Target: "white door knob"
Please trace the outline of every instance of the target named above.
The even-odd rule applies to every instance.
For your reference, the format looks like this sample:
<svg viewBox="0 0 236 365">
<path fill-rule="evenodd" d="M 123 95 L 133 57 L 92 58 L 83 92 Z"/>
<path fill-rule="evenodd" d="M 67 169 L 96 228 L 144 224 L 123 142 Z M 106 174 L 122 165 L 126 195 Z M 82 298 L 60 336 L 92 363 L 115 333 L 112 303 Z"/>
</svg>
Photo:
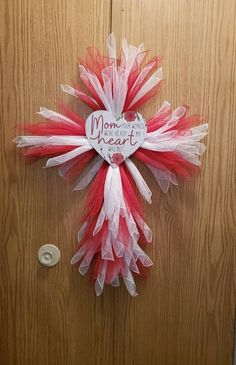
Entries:
<svg viewBox="0 0 236 365">
<path fill-rule="evenodd" d="M 55 246 L 51 244 L 46 244 L 42 246 L 41 246 L 38 251 L 38 259 L 40 263 L 44 266 L 50 267 L 55 265 L 59 262 L 60 258 L 60 253 L 59 249 Z"/>
</svg>

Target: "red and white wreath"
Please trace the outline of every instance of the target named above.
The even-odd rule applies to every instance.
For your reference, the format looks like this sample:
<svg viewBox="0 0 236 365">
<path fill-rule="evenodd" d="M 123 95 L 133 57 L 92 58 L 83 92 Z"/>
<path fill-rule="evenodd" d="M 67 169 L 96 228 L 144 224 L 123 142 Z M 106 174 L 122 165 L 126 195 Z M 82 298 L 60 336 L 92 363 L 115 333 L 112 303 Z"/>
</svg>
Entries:
<svg viewBox="0 0 236 365">
<path fill-rule="evenodd" d="M 181 106 L 173 111 L 169 103 L 164 101 L 157 113 L 146 121 L 137 109 L 157 93 L 162 80 L 162 70 L 159 66 L 159 56 L 146 61 L 147 52 L 142 44 L 137 48 L 122 41 L 120 59 L 116 55 L 116 47 L 114 33 L 108 36 L 108 57 L 102 56 L 95 47 L 87 48 L 86 61 L 79 60 L 80 79 L 87 89 L 85 93 L 80 86 L 62 85 L 63 91 L 76 97 L 89 106 L 93 111 L 85 121 L 81 116 L 62 105 L 63 115 L 42 107 L 39 113 L 46 121 L 34 124 L 26 124 L 22 127 L 27 135 L 16 137 L 14 141 L 18 147 L 24 147 L 24 156 L 32 159 L 47 158 L 46 167 L 59 166 L 59 174 L 68 180 L 76 180 L 75 190 L 82 190 L 92 183 L 87 197 L 86 210 L 78 236 L 79 246 L 71 261 L 84 276 L 92 265 L 96 294 L 100 295 L 103 291 L 104 283 L 119 286 L 121 277 L 127 289 L 132 296 L 137 296 L 134 276 L 144 274 L 147 267 L 153 263 L 143 250 L 145 244 L 152 241 L 152 231 L 144 221 L 143 214 L 136 192 L 137 188 L 146 202 L 151 203 L 151 192 L 131 157 L 143 162 L 154 176 L 162 191 L 166 193 L 171 183 L 177 186 L 177 178 L 189 179 L 198 169 L 200 164 L 199 157 L 205 150 L 204 144 L 200 142 L 207 133 L 207 124 L 196 125 L 203 120 L 199 115 L 185 116 L 188 110 L 187 106 Z"/>
</svg>

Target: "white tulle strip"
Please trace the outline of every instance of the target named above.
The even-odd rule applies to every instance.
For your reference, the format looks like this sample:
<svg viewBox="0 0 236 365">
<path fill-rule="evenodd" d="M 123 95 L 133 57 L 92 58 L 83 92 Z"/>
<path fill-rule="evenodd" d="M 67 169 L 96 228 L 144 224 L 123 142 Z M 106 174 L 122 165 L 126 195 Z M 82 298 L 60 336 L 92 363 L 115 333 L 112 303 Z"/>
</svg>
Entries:
<svg viewBox="0 0 236 365">
<path fill-rule="evenodd" d="M 124 283 L 127 289 L 132 296 L 137 296 L 136 287 L 132 272 L 140 273 L 137 266 L 137 259 L 146 267 L 153 265 L 150 259 L 141 248 L 138 243 L 139 235 L 138 229 L 134 218 L 126 205 L 124 200 L 120 172 L 119 167 L 115 168 L 109 166 L 104 188 L 104 202 L 94 230 L 94 237 L 101 229 L 106 219 L 108 225 L 108 229 L 101 239 L 101 254 L 103 261 L 102 269 L 95 283 L 95 289 L 97 296 L 102 293 L 105 281 L 108 260 L 114 261 L 114 255 L 122 259 L 123 263 L 123 270 L 119 272 L 119 268 L 115 271 L 110 281 L 111 286 L 119 286 L 119 275 L 123 277 Z M 79 266 L 80 273 L 84 275 L 88 270 L 93 257 L 97 251 L 96 245 L 90 245 L 88 241 L 86 244 L 81 247 L 71 260 L 73 264 L 78 263 L 83 256 L 83 259 Z M 149 242 L 152 240 L 152 233 L 150 229 L 138 214 L 135 218 L 140 228 Z M 123 232 L 119 228 L 119 223 L 120 217 L 124 217 L 129 232 L 129 236 L 123 236 Z M 86 223 L 81 229 L 79 235 L 81 240 L 86 229 Z"/>
<path fill-rule="evenodd" d="M 87 226 L 87 222 L 85 222 L 81 227 L 78 233 L 78 241 L 79 241 L 83 238 L 86 231 Z"/>
<path fill-rule="evenodd" d="M 162 104 L 158 111 L 154 114 L 153 118 L 157 118 L 157 117 L 159 118 L 165 114 L 169 111 L 171 110 L 171 106 L 169 102 L 166 99 Z"/>
<path fill-rule="evenodd" d="M 101 85 L 99 80 L 96 75 L 85 69 L 87 68 L 83 67 L 85 66 L 79 65 L 80 76 L 82 80 L 86 80 L 90 82 L 94 89 L 95 89 L 98 96 L 104 105 L 104 106 L 108 111 L 112 112 L 112 109 L 108 101 L 105 93 Z"/>
<path fill-rule="evenodd" d="M 125 268 L 125 269 L 122 274 L 125 286 L 126 286 L 126 288 L 130 294 L 130 295 L 134 297 L 138 295 L 136 291 L 136 285 L 132 274 L 127 264 Z"/>
<path fill-rule="evenodd" d="M 106 99 L 110 107 L 110 109 L 114 116 L 115 112 L 113 96 L 113 73 L 115 72 L 115 68 L 114 64 L 107 66 L 102 72 L 103 86 L 104 93 L 106 97 Z"/>
<path fill-rule="evenodd" d="M 158 85 L 163 78 L 162 68 L 159 68 L 146 82 L 141 88 L 136 95 L 128 107 L 130 109 L 132 109 L 132 106 L 145 95 L 155 86 Z"/>
<path fill-rule="evenodd" d="M 30 147 L 35 146 L 52 145 L 57 145 L 78 146 L 89 146 L 89 143 L 86 137 L 76 136 L 61 135 L 59 136 L 18 136 L 13 140 L 17 145 L 17 147 Z"/>
<path fill-rule="evenodd" d="M 118 233 L 119 224 L 120 212 L 125 210 L 125 205 L 123 195 L 122 185 L 121 181 L 120 172 L 118 167 L 114 168 L 109 166 L 106 178 L 104 189 L 104 202 L 96 225 L 94 231 L 94 235 L 98 233 L 102 227 L 105 219 L 107 219 L 109 224 L 109 229 L 113 231 L 113 235 L 116 237 Z"/>
<path fill-rule="evenodd" d="M 83 256 L 85 255 L 87 247 L 85 246 L 87 245 L 82 245 L 80 248 L 72 258 L 71 260 L 71 264 L 73 265 L 80 261 Z"/>
<path fill-rule="evenodd" d="M 57 166 L 66 162 L 82 154 L 83 153 L 88 151 L 92 149 L 92 148 L 89 144 L 88 146 L 84 146 L 76 148 L 75 149 L 71 151 L 66 153 L 59 156 L 48 159 L 45 167 L 47 168 Z"/>
<path fill-rule="evenodd" d="M 60 167 L 59 168 L 58 173 L 59 171 L 59 176 L 64 177 L 68 171 L 72 168 L 73 168 L 74 165 L 76 165 L 77 161 L 76 159 L 73 159 L 69 161 L 64 165 L 63 165 Z"/>
<path fill-rule="evenodd" d="M 143 68 L 139 74 L 135 82 L 130 91 L 132 94 L 132 92 L 138 84 L 142 83 L 143 81 L 150 71 L 155 64 L 155 61 L 151 62 L 147 65 L 143 67 Z"/>
<path fill-rule="evenodd" d="M 168 116 L 166 121 L 166 123 L 164 118 L 163 120 L 163 126 L 153 132 L 148 133 L 147 137 L 151 138 L 152 137 L 160 136 L 163 133 L 171 128 L 172 128 L 178 123 L 180 118 L 185 114 L 187 108 L 184 106 L 180 106 L 172 112 L 170 117 Z M 162 114 L 168 112 L 166 111 L 170 110 L 170 105 L 169 103 L 165 101 L 158 112 L 155 116 L 156 117 L 161 117 Z"/>
<path fill-rule="evenodd" d="M 204 152 L 206 148 L 204 144 L 199 142 L 206 136 L 208 125 L 204 124 L 197 127 L 190 128 L 187 133 L 183 134 L 179 134 L 176 130 L 169 131 L 165 128 L 166 129 L 161 128 L 155 132 L 147 133 L 144 141 L 141 147 L 148 150 L 157 151 L 163 152 L 172 151 L 177 153 L 193 164 L 200 165 L 200 161 L 198 157 L 200 155 Z M 172 119 L 170 120 L 168 129 L 174 125 L 170 122 L 174 120 Z M 180 118 L 176 117 L 175 123 L 177 123 Z"/>
<path fill-rule="evenodd" d="M 163 168 L 162 169 L 158 169 L 154 167 L 147 164 L 147 166 L 150 170 L 155 178 L 162 191 L 165 193 L 167 192 L 169 188 L 171 183 L 174 185 L 178 185 L 176 177 L 176 175 L 163 166 Z"/>
<path fill-rule="evenodd" d="M 151 204 L 151 197 L 152 193 L 145 181 L 140 173 L 138 169 L 135 165 L 130 159 L 126 159 L 125 163 L 135 182 L 138 188 L 140 193 L 147 202 Z"/>
<path fill-rule="evenodd" d="M 128 83 L 129 71 L 125 69 L 118 67 L 118 71 L 114 70 L 114 76 L 115 74 L 113 86 L 114 94 L 113 98 L 114 106 L 114 113 L 117 118 L 121 113 L 122 113 L 125 102 L 126 97 L 128 88 Z"/>
<path fill-rule="evenodd" d="M 77 90 L 69 85 L 63 84 L 61 84 L 61 87 L 62 91 L 66 93 L 75 97 L 78 97 L 77 92 Z"/>
<path fill-rule="evenodd" d="M 136 214 L 135 219 L 138 225 L 142 231 L 148 243 L 152 242 L 152 232 L 151 230 L 141 217 L 138 214 L 137 216 Z"/>
<path fill-rule="evenodd" d="M 47 119 L 54 120 L 52 121 L 58 122 L 65 121 L 71 124 L 76 125 L 77 125 L 74 121 L 69 118 L 54 111 L 48 109 L 44 107 L 40 107 L 40 111 L 36 113 L 43 117 Z"/>
<path fill-rule="evenodd" d="M 95 285 L 95 291 L 97 296 L 101 295 L 103 290 L 107 268 L 107 261 L 105 260 L 104 259 L 102 269 L 100 274 L 96 280 Z"/>
<path fill-rule="evenodd" d="M 138 62 L 139 61 L 138 67 L 140 66 L 145 56 L 145 52 L 144 54 L 145 49 L 143 44 L 141 44 L 137 47 L 128 44 L 125 38 L 122 41 L 122 51 L 124 59 L 124 63 L 121 63 L 121 68 L 126 68 L 128 71 L 129 72 L 131 71 L 133 66 L 134 66 L 134 62 Z M 140 56 L 138 61 L 136 57 L 137 55 L 141 55 Z"/>
<path fill-rule="evenodd" d="M 115 287 L 119 287 L 120 285 L 119 277 L 117 275 L 117 278 L 116 276 L 110 284 L 111 286 Z"/>
<path fill-rule="evenodd" d="M 82 190 L 86 188 L 88 186 L 95 176 L 100 168 L 104 160 L 99 156 L 94 159 L 95 160 L 92 164 L 92 165 L 86 173 L 76 185 L 73 190 Z"/>
<path fill-rule="evenodd" d="M 114 33 L 112 31 L 111 35 L 110 33 L 107 39 L 107 43 L 108 53 L 110 59 L 114 60 L 115 63 L 116 59 L 116 41 Z"/>
<path fill-rule="evenodd" d="M 61 87 L 62 91 L 77 98 L 79 98 L 82 94 L 82 96 L 86 95 L 86 96 L 89 100 L 96 105 L 97 105 L 98 109 L 100 108 L 95 99 L 94 99 L 90 96 L 87 95 L 82 92 L 81 92 L 78 90 L 77 90 L 69 85 L 62 84 Z"/>
</svg>

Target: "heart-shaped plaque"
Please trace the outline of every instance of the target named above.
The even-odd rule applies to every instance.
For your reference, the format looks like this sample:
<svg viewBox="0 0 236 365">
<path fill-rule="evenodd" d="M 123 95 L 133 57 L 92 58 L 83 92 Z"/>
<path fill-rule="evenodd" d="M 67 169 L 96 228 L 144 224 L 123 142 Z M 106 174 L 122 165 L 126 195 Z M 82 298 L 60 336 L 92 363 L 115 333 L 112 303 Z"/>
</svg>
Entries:
<svg viewBox="0 0 236 365">
<path fill-rule="evenodd" d="M 99 110 L 90 114 L 86 121 L 86 126 L 85 124 L 87 138 L 91 146 L 113 167 L 119 165 L 139 148 L 143 144 L 147 129 L 146 123 L 141 114 L 133 111 L 129 111 L 122 114 L 116 119 L 109 111 Z"/>
</svg>

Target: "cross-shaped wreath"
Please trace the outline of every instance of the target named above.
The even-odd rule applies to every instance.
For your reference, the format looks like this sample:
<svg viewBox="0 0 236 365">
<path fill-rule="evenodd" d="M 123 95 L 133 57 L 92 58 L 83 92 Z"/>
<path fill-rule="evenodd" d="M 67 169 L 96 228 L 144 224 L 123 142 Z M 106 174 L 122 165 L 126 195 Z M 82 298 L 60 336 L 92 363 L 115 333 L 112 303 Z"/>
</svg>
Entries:
<svg viewBox="0 0 236 365">
<path fill-rule="evenodd" d="M 79 248 L 70 262 L 77 265 L 80 273 L 84 275 L 92 264 L 96 295 L 101 295 L 105 283 L 119 287 L 119 278 L 123 278 L 126 288 L 132 296 L 137 295 L 134 274 L 142 275 L 147 267 L 151 266 L 152 262 L 141 247 L 152 240 L 152 232 L 144 221 L 142 211 L 136 193 L 135 185 L 144 199 L 151 204 L 151 192 L 135 164 L 130 158 L 131 155 L 145 164 L 154 176 L 162 191 L 166 193 L 171 183 L 177 186 L 177 177 L 188 179 L 197 171 L 200 164 L 199 157 L 205 150 L 205 146 L 200 141 L 207 133 L 207 124 L 196 125 L 202 118 L 198 115 L 186 116 L 187 106 L 181 106 L 173 111 L 166 100 L 155 115 L 146 121 L 136 110 L 158 92 L 162 79 L 162 69 L 158 68 L 159 58 L 155 57 L 146 63 L 147 52 L 142 44 L 137 48 L 123 40 L 119 59 L 116 55 L 116 47 L 114 33 L 108 36 L 108 57 L 102 56 L 97 49 L 91 47 L 87 49 L 86 61 L 79 60 L 80 78 L 89 93 L 83 92 L 80 86 L 61 85 L 63 90 L 79 99 L 90 107 L 93 111 L 86 120 L 63 105 L 63 115 L 42 107 L 39 113 L 46 121 L 34 124 L 24 124 L 23 129 L 29 135 L 19 136 L 14 140 L 18 147 L 25 147 L 23 155 L 31 159 L 48 158 L 46 167 L 59 166 L 60 175 L 69 180 L 78 179 L 74 190 L 82 190 L 92 182 L 87 198 L 86 209 L 82 226 L 78 234 Z"/>
</svg>

